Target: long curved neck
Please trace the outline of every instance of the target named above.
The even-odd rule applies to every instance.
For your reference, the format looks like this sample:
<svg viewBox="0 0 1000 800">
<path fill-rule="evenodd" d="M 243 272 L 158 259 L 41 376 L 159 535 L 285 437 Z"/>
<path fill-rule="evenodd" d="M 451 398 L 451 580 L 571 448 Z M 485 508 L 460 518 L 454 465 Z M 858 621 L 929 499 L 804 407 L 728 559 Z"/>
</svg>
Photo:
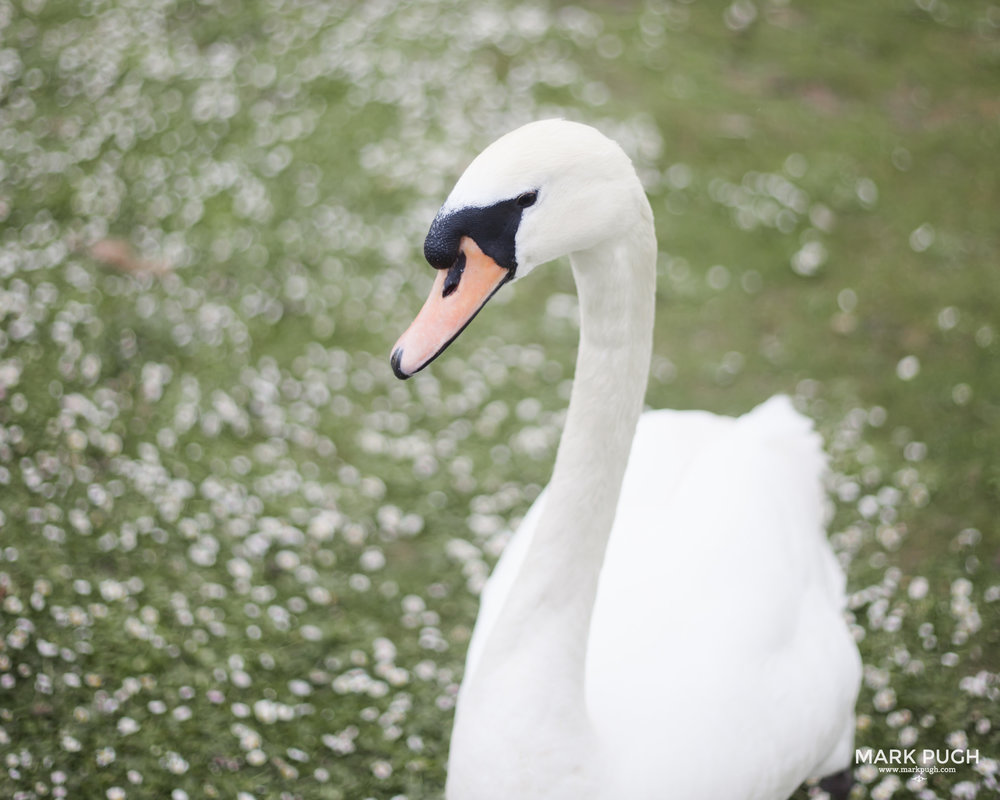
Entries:
<svg viewBox="0 0 1000 800">
<path fill-rule="evenodd" d="M 550 742 L 560 740 L 563 753 L 578 765 L 593 746 L 584 695 L 587 644 L 598 581 L 648 377 L 654 315 L 656 246 L 651 213 L 644 197 L 638 220 L 624 236 L 570 256 L 580 300 L 581 334 L 573 391 L 553 474 L 530 548 L 476 665 L 463 684 L 463 703 L 455 726 L 492 726 L 492 734 L 507 737 L 518 753 L 530 752 L 533 742 L 546 758 L 559 761 Z"/>
<path fill-rule="evenodd" d="M 631 235 L 573 255 L 571 261 L 579 295 L 581 332 L 573 390 L 544 508 L 531 546 L 495 633 L 502 637 L 501 624 L 521 618 L 524 625 L 537 626 L 539 617 L 549 615 L 561 629 L 555 645 L 560 651 L 549 664 L 561 663 L 558 673 L 563 681 L 572 677 L 582 683 L 591 613 L 623 478 L 646 388 L 651 354 L 655 289 L 655 243 L 640 222 Z"/>
</svg>

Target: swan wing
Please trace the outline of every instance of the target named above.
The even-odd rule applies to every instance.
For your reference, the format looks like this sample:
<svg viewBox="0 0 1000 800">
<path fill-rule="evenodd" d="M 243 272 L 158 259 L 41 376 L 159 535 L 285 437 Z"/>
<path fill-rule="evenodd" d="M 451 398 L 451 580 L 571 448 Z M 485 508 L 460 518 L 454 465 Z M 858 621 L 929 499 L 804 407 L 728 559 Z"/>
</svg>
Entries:
<svg viewBox="0 0 1000 800">
<path fill-rule="evenodd" d="M 587 662 L 587 708 L 609 751 L 625 796 L 654 797 L 662 782 L 662 759 L 670 753 L 684 754 L 670 776 L 677 796 L 783 798 L 835 757 L 847 761 L 853 734 L 853 707 L 860 675 L 859 655 L 843 620 L 844 578 L 825 537 L 826 501 L 821 482 L 826 465 L 819 437 L 785 397 L 776 397 L 737 420 L 696 412 L 650 412 L 640 420 L 596 597 Z"/>
</svg>

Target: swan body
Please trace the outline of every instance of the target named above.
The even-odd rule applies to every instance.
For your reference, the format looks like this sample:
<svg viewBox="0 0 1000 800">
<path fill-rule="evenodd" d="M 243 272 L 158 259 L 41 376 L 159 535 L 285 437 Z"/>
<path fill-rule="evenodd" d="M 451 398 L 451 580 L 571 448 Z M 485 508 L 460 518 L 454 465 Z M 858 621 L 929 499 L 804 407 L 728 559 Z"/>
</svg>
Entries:
<svg viewBox="0 0 1000 800">
<path fill-rule="evenodd" d="M 651 348 L 656 247 L 649 205 L 629 161 L 619 147 L 588 126 L 556 120 L 528 125 L 498 140 L 469 166 L 432 225 L 424 251 L 439 273 L 426 305 L 392 352 L 396 375 L 407 377 L 434 359 L 500 287 L 553 258 L 568 253 L 580 296 L 581 340 L 573 391 L 551 483 L 532 506 L 485 587 L 456 710 L 446 793 L 449 800 L 676 798 L 775 800 L 788 797 L 803 780 L 837 773 L 851 763 L 860 658 L 843 618 L 844 578 L 824 534 L 823 450 L 810 422 L 779 395 L 738 419 L 691 411 L 641 412 Z"/>
<path fill-rule="evenodd" d="M 816 433 L 785 397 L 776 397 L 738 420 L 701 412 L 652 411 L 640 418 L 603 564 L 587 646 L 585 704 L 604 751 L 618 767 L 615 784 L 603 797 L 786 798 L 807 777 L 822 777 L 842 769 L 851 761 L 859 658 L 842 621 L 843 575 L 824 539 L 820 477 L 825 463 Z M 466 670 L 474 675 L 485 642 L 523 564 L 547 498 L 544 492 L 527 514 L 485 587 Z M 684 531 L 683 537 L 670 537 L 667 531 Z"/>
</svg>

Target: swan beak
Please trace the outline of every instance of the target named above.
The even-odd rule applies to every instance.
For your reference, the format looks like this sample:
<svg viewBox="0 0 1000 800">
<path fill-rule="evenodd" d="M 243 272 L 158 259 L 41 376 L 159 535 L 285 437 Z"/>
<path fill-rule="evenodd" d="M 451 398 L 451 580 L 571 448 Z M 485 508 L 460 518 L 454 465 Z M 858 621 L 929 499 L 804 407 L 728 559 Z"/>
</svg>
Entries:
<svg viewBox="0 0 1000 800">
<path fill-rule="evenodd" d="M 433 361 L 459 335 L 496 291 L 513 276 L 513 271 L 502 267 L 482 251 L 473 239 L 468 236 L 461 238 L 458 257 L 451 269 L 439 269 L 427 300 L 412 323 L 395 344 L 391 357 L 391 365 L 396 376 L 401 379 L 407 379 Z"/>
</svg>

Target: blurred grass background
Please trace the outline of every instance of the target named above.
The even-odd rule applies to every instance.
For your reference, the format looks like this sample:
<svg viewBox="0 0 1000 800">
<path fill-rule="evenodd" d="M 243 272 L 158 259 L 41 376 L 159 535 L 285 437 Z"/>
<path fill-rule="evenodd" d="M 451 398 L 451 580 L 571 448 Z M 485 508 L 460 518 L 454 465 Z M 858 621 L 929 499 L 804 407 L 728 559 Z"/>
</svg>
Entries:
<svg viewBox="0 0 1000 800">
<path fill-rule="evenodd" d="M 650 193 L 661 243 L 657 333 L 649 405 L 739 413 L 783 390 L 818 421 L 833 458 L 831 538 L 849 573 L 850 611 L 866 664 L 857 746 L 978 750 L 980 762 L 920 779 L 859 767 L 855 797 L 983 797 L 997 792 L 1000 682 L 1000 339 L 1000 225 L 1000 6 L 985 1 L 761 2 L 453 3 L 28 0 L 0 3 L 0 711 L 0 792 L 9 797 L 425 798 L 441 795 L 450 718 L 480 587 L 512 527 L 548 478 L 573 369 L 576 310 L 569 270 L 553 267 L 500 295 L 438 364 L 405 385 L 391 377 L 387 350 L 418 308 L 432 275 L 419 254 L 428 222 L 467 162 L 496 136 L 530 119 L 562 115 L 595 124 L 629 150 Z"/>
</svg>

